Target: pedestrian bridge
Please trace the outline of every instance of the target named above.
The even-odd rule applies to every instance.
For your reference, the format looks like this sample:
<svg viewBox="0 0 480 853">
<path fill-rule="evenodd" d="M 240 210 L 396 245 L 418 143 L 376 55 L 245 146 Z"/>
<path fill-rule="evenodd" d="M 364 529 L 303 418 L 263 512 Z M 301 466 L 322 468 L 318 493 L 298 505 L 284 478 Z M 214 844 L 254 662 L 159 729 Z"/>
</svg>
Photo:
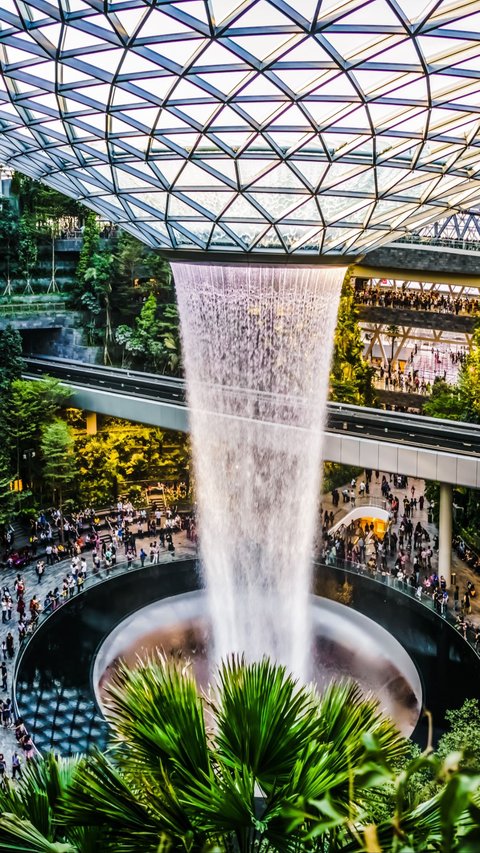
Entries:
<svg viewBox="0 0 480 853">
<path fill-rule="evenodd" d="M 329 402 L 324 453 L 326 460 L 338 463 L 394 473 L 461 486 L 480 488 L 480 426 L 427 418 L 422 416 L 359 407 Z M 33 357 L 26 360 L 25 377 L 36 379 L 48 374 L 57 378 L 72 389 L 71 405 L 85 410 L 173 430 L 188 431 L 188 409 L 185 399 L 185 384 L 182 379 L 52 358 Z"/>
</svg>

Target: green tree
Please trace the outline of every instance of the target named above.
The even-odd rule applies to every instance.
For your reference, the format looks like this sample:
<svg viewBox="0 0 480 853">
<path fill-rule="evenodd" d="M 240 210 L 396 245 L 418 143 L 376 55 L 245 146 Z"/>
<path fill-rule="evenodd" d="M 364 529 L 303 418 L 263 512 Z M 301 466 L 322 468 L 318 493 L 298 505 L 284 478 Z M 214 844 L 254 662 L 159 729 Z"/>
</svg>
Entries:
<svg viewBox="0 0 480 853">
<path fill-rule="evenodd" d="M 398 338 L 400 334 L 400 327 L 394 324 L 392 324 L 387 326 L 386 331 L 387 336 L 390 338 L 391 343 L 391 347 L 390 362 L 393 368 L 395 349 L 395 343 Z"/>
<path fill-rule="evenodd" d="M 9 296 L 10 294 L 12 266 L 11 262 L 12 256 L 12 251 L 14 251 L 18 239 L 19 223 L 18 213 L 11 198 L 5 198 L 1 200 L 0 211 L 0 244 L 5 266 L 5 274 L 7 286 L 5 291 Z"/>
<path fill-rule="evenodd" d="M 358 315 L 355 303 L 353 282 L 351 267 L 346 273 L 342 286 L 334 340 L 334 344 L 330 378 L 330 397 L 333 401 L 369 405 L 374 401 L 374 391 L 372 379 L 374 370 L 366 361 L 363 356 L 363 350 L 364 346 L 358 321 Z"/>
<path fill-rule="evenodd" d="M 127 495 L 142 482 L 182 480 L 187 482 L 190 462 L 187 437 L 181 433 L 165 433 L 158 428 L 139 425 L 113 418 L 106 418 L 100 425 L 96 435 L 88 436 L 83 429 L 75 432 L 75 451 L 78 462 L 78 488 L 80 500 L 88 504 L 99 505 L 116 501 L 119 494 Z"/>
<path fill-rule="evenodd" d="M 84 280 L 85 290 L 81 297 L 81 301 L 88 310 L 95 326 L 103 325 L 103 364 L 111 363 L 110 348 L 113 338 L 111 309 L 110 296 L 112 289 L 113 255 L 109 254 L 95 253 L 91 260 L 91 265 L 84 273 Z"/>
<path fill-rule="evenodd" d="M 147 249 L 138 239 L 126 232 L 121 230 L 114 255 L 114 265 L 115 287 L 112 293 L 112 308 L 116 315 L 122 318 L 131 318 L 140 312 L 143 299 L 146 289 L 144 281 L 147 275 L 145 261 Z"/>
<path fill-rule="evenodd" d="M 3 532 L 5 526 L 12 518 L 15 513 L 16 494 L 12 489 L 12 482 L 14 479 L 14 473 L 11 467 L 10 461 L 7 454 L 0 448 L 0 532 Z"/>
<path fill-rule="evenodd" d="M 157 318 L 157 301 L 154 295 L 150 294 L 143 306 L 139 316 L 135 320 L 134 327 L 123 325 L 119 326 L 116 331 L 116 340 L 123 347 L 125 352 L 132 354 L 136 358 L 141 359 L 146 365 L 157 369 L 160 365 L 165 354 L 165 349 L 160 339 L 162 330 L 160 322 Z"/>
<path fill-rule="evenodd" d="M 460 420 L 475 423 L 480 422 L 480 326 L 477 326 L 473 335 L 470 350 L 465 362 L 460 369 L 457 385 L 450 385 L 439 379 L 434 382 L 430 398 L 424 403 L 423 410 L 428 416 L 454 420 Z"/>
<path fill-rule="evenodd" d="M 175 304 L 175 290 L 173 276 L 170 264 L 158 251 L 151 250 L 147 255 L 145 259 L 145 267 L 148 278 L 144 285 L 147 293 L 153 292 L 155 295 L 159 304 Z"/>
<path fill-rule="evenodd" d="M 36 224 L 35 215 L 26 209 L 22 214 L 19 221 L 18 259 L 20 272 L 26 283 L 25 292 L 32 292 L 31 281 L 36 267 L 38 256 L 38 234 Z"/>
<path fill-rule="evenodd" d="M 10 386 L 13 380 L 20 378 L 24 367 L 24 362 L 22 356 L 22 341 L 20 333 L 9 324 L 5 329 L 0 329 L 0 392 L 5 393 Z"/>
<path fill-rule="evenodd" d="M 458 387 L 455 385 L 450 385 L 440 379 L 436 379 L 433 384 L 431 394 L 425 401 L 423 405 L 423 411 L 427 416 L 453 420 L 462 420 L 464 413 L 464 403 Z"/>
<path fill-rule="evenodd" d="M 480 707 L 477 699 L 467 699 L 460 708 L 447 711 L 445 716 L 450 728 L 440 739 L 436 753 L 438 757 L 444 760 L 452 753 L 462 753 L 461 766 L 465 769 L 469 769 L 480 773 Z"/>
<path fill-rule="evenodd" d="M 43 428 L 57 416 L 71 394 L 70 390 L 64 387 L 55 379 L 48 378 L 41 380 L 31 380 L 15 379 L 11 384 L 8 394 L 4 395 L 0 409 L 0 422 L 3 432 L 4 449 L 7 454 L 14 472 L 22 479 L 33 479 L 33 483 L 42 484 L 43 472 L 41 461 L 40 444 Z M 34 461 L 29 454 L 33 449 L 36 453 Z"/>
<path fill-rule="evenodd" d="M 457 756 L 449 756 L 445 762 L 427 753 L 406 760 L 400 773 L 393 769 L 409 751 L 408 744 L 370 701 L 362 700 L 356 685 L 332 684 L 319 697 L 309 688 L 300 687 L 282 669 L 266 660 L 249 665 L 234 658 L 223 665 L 208 697 L 199 693 L 190 668 L 182 661 L 168 661 L 158 655 L 130 670 L 120 663 L 107 691 L 106 712 L 113 739 L 109 751 L 63 761 L 51 756 L 26 769 L 23 778 L 0 789 L 0 842 L 3 853 L 95 853 L 156 853 L 163 851 L 236 851 L 240 853 L 424 853 L 474 853 L 478 844 L 478 775 L 458 768 Z M 421 803 L 412 800 L 411 778 L 428 768 L 442 784 L 436 794 Z M 372 799 L 387 785 L 393 794 L 387 815 L 375 822 L 371 810 Z"/>
<path fill-rule="evenodd" d="M 54 498 L 62 516 L 63 510 L 64 489 L 74 480 L 76 473 L 76 463 L 74 451 L 74 442 L 70 429 L 65 421 L 57 419 L 44 427 L 41 442 L 41 450 L 43 458 L 43 473 L 45 481 L 51 486 Z M 62 542 L 64 541 L 63 516 L 60 529 Z"/>
<path fill-rule="evenodd" d="M 475 330 L 473 335 L 469 353 L 465 362 L 460 372 L 458 385 L 459 389 L 459 394 L 463 404 L 464 411 L 464 415 L 463 419 L 475 423 L 480 422 L 480 325 L 478 325 Z"/>
<path fill-rule="evenodd" d="M 21 209 L 33 214 L 38 224 L 48 224 L 52 219 L 58 219 L 62 217 L 83 217 L 88 211 L 82 203 L 61 193 L 41 182 L 15 172 L 12 182 L 12 190 L 19 198 Z"/>
<path fill-rule="evenodd" d="M 332 804 L 329 825 L 340 824 L 359 814 L 368 795 L 363 764 L 369 754 L 367 739 L 371 739 L 387 761 L 403 754 L 407 746 L 389 722 L 380 716 L 374 703 L 361 700 L 358 688 L 347 684 L 328 687 L 322 697 L 314 696 L 309 688 L 299 688 L 283 669 L 266 660 L 250 666 L 233 659 L 221 669 L 211 701 L 199 695 L 193 676 L 183 662 L 168 662 L 158 657 L 129 670 L 121 664 L 109 690 L 107 715 L 112 729 L 112 749 L 106 754 L 97 752 L 76 766 L 56 812 L 58 842 L 74 844 L 74 830 L 79 826 L 96 827 L 98 850 L 120 853 L 153 853 L 162 849 L 185 850 L 232 849 L 248 853 L 257 850 L 299 850 L 311 824 L 307 819 L 297 826 L 292 818 L 292 809 L 307 800 Z M 11 831 L 16 822 L 25 833 L 32 829 L 9 808 L 7 832 L 0 817 L 0 842 L 5 853 L 12 848 Z M 206 730 L 205 711 L 216 723 Z M 31 808 L 27 815 L 33 823 L 39 812 Z"/>
<path fill-rule="evenodd" d="M 83 230 L 82 245 L 76 271 L 76 280 L 77 280 L 75 292 L 80 299 L 84 293 L 89 291 L 85 278 L 86 273 L 92 266 L 94 255 L 99 252 L 100 244 L 100 232 L 97 217 L 91 210 L 86 216 Z"/>
</svg>

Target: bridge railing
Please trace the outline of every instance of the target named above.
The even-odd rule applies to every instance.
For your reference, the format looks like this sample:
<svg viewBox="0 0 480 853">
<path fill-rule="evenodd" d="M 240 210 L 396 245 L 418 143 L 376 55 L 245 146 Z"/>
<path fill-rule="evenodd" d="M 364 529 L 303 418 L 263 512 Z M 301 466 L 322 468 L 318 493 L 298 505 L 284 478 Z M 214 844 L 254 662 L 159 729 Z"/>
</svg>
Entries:
<svg viewBox="0 0 480 853">
<path fill-rule="evenodd" d="M 0 317 L 18 317 L 22 315 L 29 315 L 43 313 L 50 313 L 64 312 L 66 309 L 66 302 L 59 300 L 55 301 L 42 301 L 10 303 L 0 303 Z"/>
<path fill-rule="evenodd" d="M 480 252 L 480 240 L 467 240 L 452 238 L 433 237 L 412 234 L 401 237 L 395 240 L 395 243 L 410 244 L 444 248 L 450 248 L 468 251 Z"/>
<path fill-rule="evenodd" d="M 386 510 L 388 509 L 387 502 L 385 499 L 378 497 L 373 497 L 369 495 L 365 495 L 356 497 L 356 507 L 374 507 Z"/>
</svg>

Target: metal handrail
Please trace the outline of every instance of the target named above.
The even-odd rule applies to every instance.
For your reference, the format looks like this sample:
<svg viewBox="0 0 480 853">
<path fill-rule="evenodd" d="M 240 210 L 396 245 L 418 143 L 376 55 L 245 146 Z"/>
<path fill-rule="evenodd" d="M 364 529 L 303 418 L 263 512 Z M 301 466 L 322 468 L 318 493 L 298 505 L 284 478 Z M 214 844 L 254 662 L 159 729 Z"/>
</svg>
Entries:
<svg viewBox="0 0 480 853">
<path fill-rule="evenodd" d="M 36 301 L 31 303 L 0 303 L 0 316 L 15 316 L 25 314 L 36 314 L 44 312 L 50 312 L 65 311 L 66 305 L 66 301 Z"/>
</svg>

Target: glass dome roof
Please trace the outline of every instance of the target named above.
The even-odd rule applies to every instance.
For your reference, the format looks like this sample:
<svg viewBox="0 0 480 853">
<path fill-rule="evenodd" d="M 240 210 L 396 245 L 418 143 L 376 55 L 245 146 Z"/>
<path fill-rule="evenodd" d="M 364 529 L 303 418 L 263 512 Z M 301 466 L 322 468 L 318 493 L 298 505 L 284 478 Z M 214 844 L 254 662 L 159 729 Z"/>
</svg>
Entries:
<svg viewBox="0 0 480 853">
<path fill-rule="evenodd" d="M 424 8 L 420 0 L 143 0 L 2 0 L 0 11 L 0 161 L 80 200 L 154 247 L 231 251 L 357 254 L 422 227 L 456 210 L 478 205 L 480 158 L 480 2 L 430 0 Z"/>
</svg>

